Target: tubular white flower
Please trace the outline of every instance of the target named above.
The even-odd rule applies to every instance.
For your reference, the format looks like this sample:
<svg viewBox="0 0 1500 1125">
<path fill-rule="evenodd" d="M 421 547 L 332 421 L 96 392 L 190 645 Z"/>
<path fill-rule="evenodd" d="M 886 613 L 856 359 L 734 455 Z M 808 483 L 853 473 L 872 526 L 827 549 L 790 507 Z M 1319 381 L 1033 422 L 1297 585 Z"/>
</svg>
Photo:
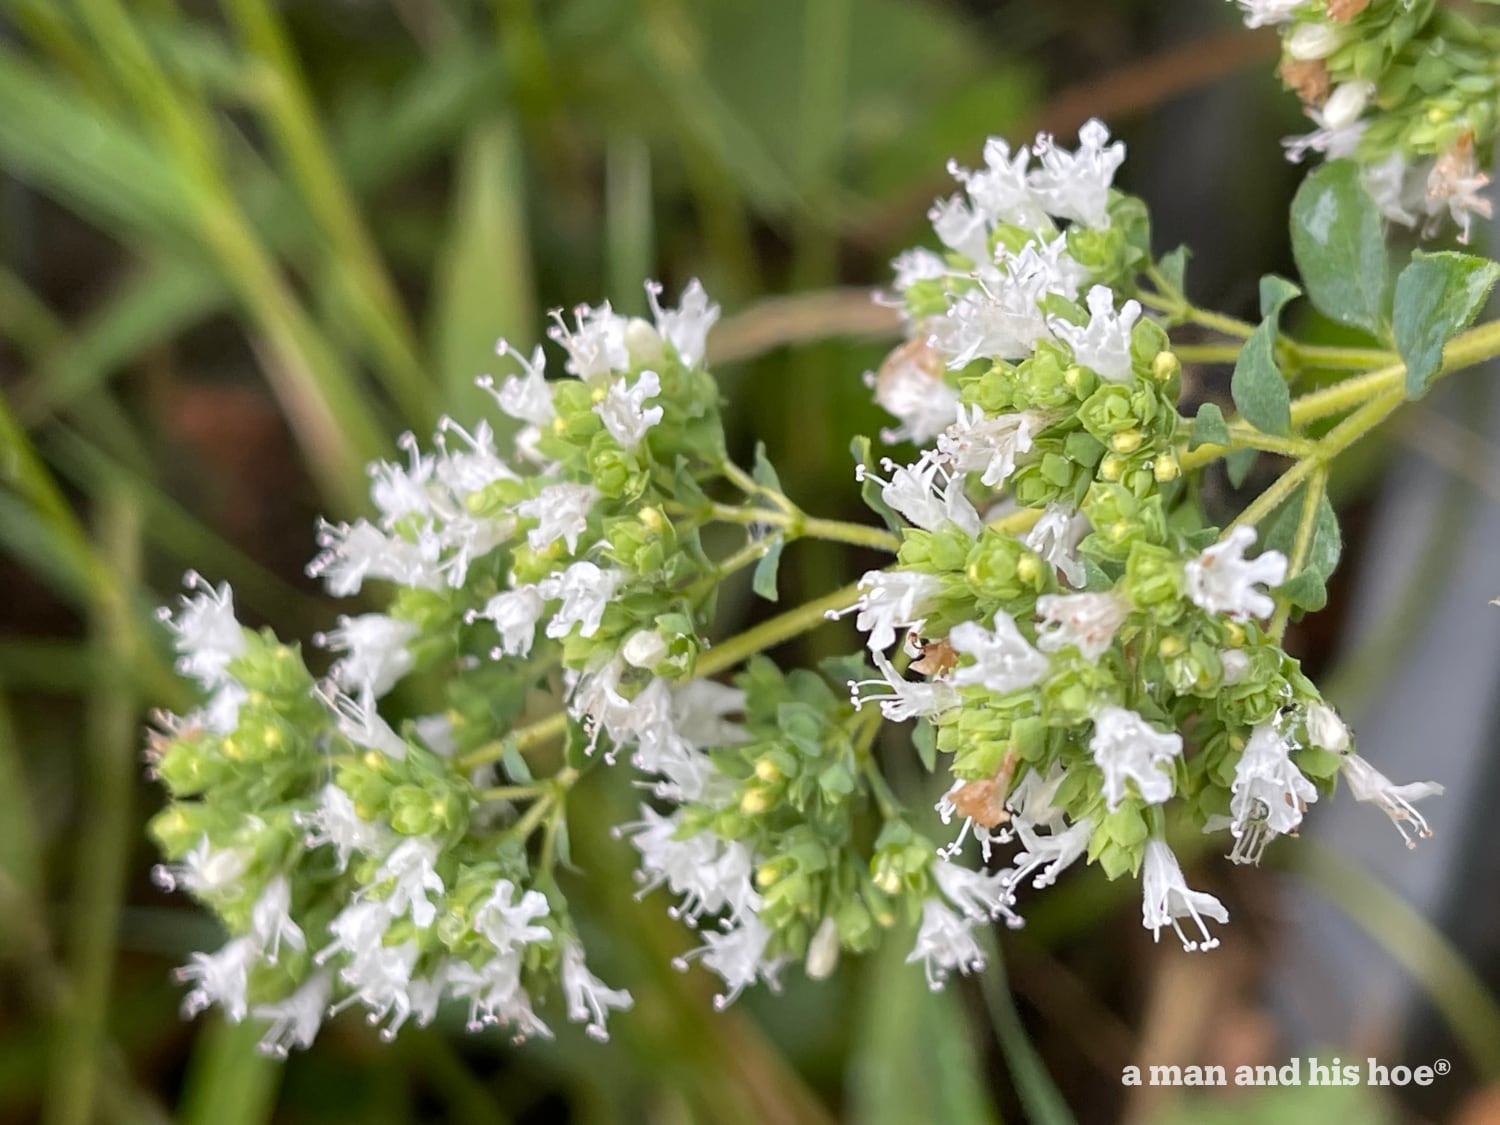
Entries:
<svg viewBox="0 0 1500 1125">
<path fill-rule="evenodd" d="M 1275 719 L 1255 725 L 1238 761 L 1231 788 L 1230 829 L 1236 841 L 1230 857 L 1236 863 L 1258 863 L 1267 844 L 1276 836 L 1294 832 L 1301 822 L 1305 806 L 1317 801 L 1317 789 L 1290 761 L 1291 742 L 1276 726 Z"/>
<path fill-rule="evenodd" d="M 587 382 L 597 384 L 614 372 L 629 371 L 630 356 L 625 343 L 626 319 L 614 313 L 607 301 L 596 307 L 581 304 L 573 310 L 575 327 L 570 331 L 559 310 L 552 310 L 553 326 L 548 329 L 548 336 L 568 352 L 567 370 Z"/>
<path fill-rule="evenodd" d="M 254 1017 L 270 1024 L 258 1045 L 262 1053 L 284 1060 L 293 1048 L 307 1049 L 316 1038 L 328 1006 L 332 988 L 332 975 L 325 970 L 310 975 L 295 992 L 281 1001 L 257 1005 L 250 1011 Z"/>
<path fill-rule="evenodd" d="M 878 702 L 883 716 L 893 722 L 903 722 L 916 717 L 933 718 L 959 705 L 960 700 L 954 688 L 941 680 L 923 681 L 908 681 L 878 648 L 872 654 L 872 659 L 883 678 L 849 682 L 851 701 L 858 710 L 867 702 Z M 860 688 L 874 687 L 878 692 L 861 696 Z"/>
<path fill-rule="evenodd" d="M 829 611 L 828 616 L 831 620 L 855 611 L 857 629 L 868 634 L 867 645 L 872 652 L 888 650 L 897 641 L 897 633 L 920 629 L 941 595 L 941 583 L 935 576 L 915 571 L 868 571 L 859 581 L 860 597 L 853 606 L 841 611 Z"/>
<path fill-rule="evenodd" d="M 914 283 L 925 280 L 934 280 L 949 276 L 954 272 L 943 257 L 926 248 L 913 248 L 902 252 L 891 263 L 894 276 L 893 286 L 898 293 L 903 293 Z"/>
<path fill-rule="evenodd" d="M 543 487 L 537 497 L 517 503 L 515 510 L 520 518 L 537 520 L 538 526 L 526 532 L 528 544 L 535 553 L 544 551 L 559 539 L 564 539 L 569 554 L 576 554 L 578 538 L 586 531 L 589 513 L 601 495 L 592 484 L 559 483 Z"/>
<path fill-rule="evenodd" d="M 513 954 L 493 958 L 477 968 L 465 962 L 457 962 L 450 966 L 448 973 L 450 993 L 457 998 L 469 1000 L 468 1028 L 473 1032 L 488 1026 L 509 1027 L 517 1041 L 536 1036 L 550 1039 L 552 1032 L 534 1013 L 529 996 L 520 985 L 521 960 Z"/>
<path fill-rule="evenodd" d="M 216 589 L 193 570 L 184 575 L 184 586 L 195 594 L 181 596 L 176 614 L 165 606 L 156 612 L 158 617 L 175 635 L 174 646 L 180 657 L 176 666 L 179 672 L 194 679 L 206 689 L 214 688 L 229 680 L 228 665 L 245 651 L 246 644 L 243 631 L 235 616 L 232 591 L 228 583 L 221 583 Z"/>
<path fill-rule="evenodd" d="M 306 948 L 306 940 L 301 927 L 290 917 L 291 886 L 286 874 L 278 873 L 269 882 L 251 909 L 249 936 L 255 944 L 258 955 L 266 961 L 274 962 L 279 959 L 282 944 L 293 950 L 300 952 Z"/>
<path fill-rule="evenodd" d="M 979 535 L 981 523 L 977 512 L 964 494 L 962 474 L 950 474 L 938 458 L 929 452 L 911 466 L 900 466 L 888 458 L 882 461 L 882 466 L 891 476 L 885 481 L 861 465 L 856 472 L 856 480 L 871 479 L 882 485 L 881 499 L 915 526 L 932 532 L 952 524 L 971 536 Z"/>
<path fill-rule="evenodd" d="M 1045 676 L 1049 667 L 1048 658 L 1036 650 L 1020 632 L 1015 622 L 1002 611 L 996 611 L 991 630 L 971 621 L 959 623 L 949 632 L 948 641 L 955 651 L 973 658 L 973 665 L 961 665 L 952 672 L 951 681 L 956 685 L 979 684 L 991 691 L 1002 694 L 1034 685 Z"/>
<path fill-rule="evenodd" d="M 1079 130 L 1077 150 L 1073 154 L 1058 148 L 1050 134 L 1039 134 L 1032 148 L 1042 167 L 1032 170 L 1028 178 L 1032 192 L 1051 215 L 1076 221 L 1097 229 L 1109 226 L 1108 193 L 1115 173 L 1125 159 L 1125 145 L 1121 142 L 1109 143 L 1109 130 L 1100 120 L 1091 119 Z"/>
<path fill-rule="evenodd" d="M 338 628 L 315 637 L 316 643 L 333 651 L 347 654 L 332 668 L 332 676 L 345 690 L 367 693 L 378 699 L 386 694 L 414 666 L 414 658 L 405 646 L 421 633 L 417 625 L 382 614 L 372 613 L 353 617 L 340 615 L 337 619 Z"/>
<path fill-rule="evenodd" d="M 323 581 L 329 593 L 337 598 L 358 595 L 366 579 L 383 580 L 420 588 L 438 588 L 442 583 L 441 574 L 418 545 L 396 535 L 388 535 L 362 518 L 353 524 L 321 522 L 316 539 L 322 551 L 306 568 L 307 575 Z"/>
<path fill-rule="evenodd" d="M 609 1038 L 606 1024 L 610 1010 L 627 1010 L 633 1006 L 633 998 L 627 990 L 609 988 L 587 969 L 582 948 L 576 940 L 565 940 L 561 943 L 562 953 L 561 981 L 564 992 L 568 1019 L 586 1024 L 585 1031 L 588 1036 L 600 1042 L 607 1042 Z"/>
<path fill-rule="evenodd" d="M 778 975 L 785 958 L 767 958 L 766 951 L 773 933 L 754 913 L 739 917 L 733 926 L 721 932 L 703 930 L 704 945 L 674 960 L 673 965 L 680 971 L 684 970 L 693 958 L 701 958 L 703 965 L 722 978 L 728 991 L 714 996 L 714 1008 L 723 1010 L 733 1003 L 745 989 L 763 980 L 774 990 L 778 987 Z"/>
<path fill-rule="evenodd" d="M 1136 300 L 1127 300 L 1117 312 L 1114 306 L 1114 292 L 1106 286 L 1096 285 L 1090 289 L 1086 299 L 1091 321 L 1085 326 L 1080 327 L 1060 318 L 1051 320 L 1052 332 L 1071 346 L 1076 362 L 1091 369 L 1103 380 L 1113 383 L 1127 383 L 1133 380 L 1131 345 L 1131 331 L 1143 312 L 1141 306 Z"/>
<path fill-rule="evenodd" d="M 621 827 L 618 834 L 627 836 L 641 856 L 638 899 L 663 884 L 684 900 L 669 913 L 695 926 L 700 918 L 727 909 L 736 917 L 752 916 L 760 902 L 750 882 L 755 860 L 745 845 L 737 841 L 724 841 L 706 830 L 686 839 L 675 839 L 683 815 L 680 811 L 669 818 L 661 816 L 646 806 L 641 807 L 642 820 Z"/>
<path fill-rule="evenodd" d="M 408 465 L 404 466 L 396 462 L 374 461 L 366 467 L 372 482 L 370 492 L 372 501 L 381 513 L 383 526 L 390 531 L 403 520 L 414 517 L 420 520 L 432 516 L 432 500 L 429 489 L 436 465 L 435 458 L 422 454 L 414 434 L 406 431 L 397 440 L 397 446 L 408 454 Z"/>
<path fill-rule="evenodd" d="M 353 854 L 375 855 L 387 851 L 394 845 L 383 826 L 362 819 L 356 811 L 352 799 L 337 785 L 331 782 L 320 789 L 318 805 L 310 811 L 294 814 L 295 822 L 306 831 L 304 845 L 310 849 L 326 845 L 335 848 L 337 870 L 344 872 Z"/>
<path fill-rule="evenodd" d="M 1033 435 L 1047 424 L 1045 416 L 1031 411 L 987 417 L 976 404 L 967 410 L 960 404 L 956 420 L 937 439 L 937 450 L 947 459 L 955 474 L 981 472 L 981 483 L 993 488 L 999 488 L 1015 471 L 1017 459 L 1031 449 Z"/>
<path fill-rule="evenodd" d="M 991 256 L 988 244 L 988 227 L 984 215 L 962 198 L 956 195 L 935 202 L 928 212 L 928 217 L 938 238 L 946 246 L 979 266 L 990 262 Z"/>
<path fill-rule="evenodd" d="M 1137 713 L 1126 708 L 1110 705 L 1101 708 L 1093 715 L 1095 728 L 1089 744 L 1095 762 L 1104 773 L 1104 792 L 1107 808 L 1113 811 L 1128 794 L 1127 781 L 1134 781 L 1139 798 L 1146 804 L 1159 804 L 1171 798 L 1174 786 L 1171 765 L 1182 754 L 1182 738 L 1174 732 L 1160 732 Z"/>
<path fill-rule="evenodd" d="M 1009 223 L 1031 230 L 1043 230 L 1048 224 L 1046 210 L 1033 191 L 1027 175 L 1031 160 L 1030 147 L 1022 146 L 1012 154 L 1008 142 L 993 135 L 987 140 L 983 150 L 985 169 L 972 171 L 950 160 L 947 167 L 950 174 L 963 185 L 974 208 L 992 224 Z"/>
<path fill-rule="evenodd" d="M 1015 889 L 1020 887 L 1033 872 L 1037 873 L 1032 881 L 1033 888 L 1044 888 L 1056 882 L 1061 872 L 1085 854 L 1095 826 L 1091 819 L 1084 818 L 1067 827 L 1062 827 L 1060 813 L 1048 834 L 1044 835 L 1036 831 L 1039 823 L 1019 814 L 1013 819 L 1014 831 L 1022 846 L 1012 859 L 1012 867 L 1001 873 L 1013 902 Z"/>
<path fill-rule="evenodd" d="M 908 341 L 891 352 L 877 372 L 867 372 L 864 378 L 866 385 L 873 388 L 875 402 L 901 422 L 898 427 L 882 429 L 881 440 L 890 445 L 907 439 L 920 445 L 930 441 L 949 425 L 959 407 L 959 392 L 945 380 L 945 363 L 923 337 Z"/>
<path fill-rule="evenodd" d="M 1274 588 L 1286 579 L 1288 564 L 1286 557 L 1279 551 L 1265 551 L 1253 559 L 1244 559 L 1244 551 L 1255 542 L 1256 534 L 1253 528 L 1240 526 L 1185 565 L 1187 593 L 1195 604 L 1210 612 L 1223 613 L 1236 620 L 1270 616 L 1275 610 L 1275 601 L 1256 587 L 1261 583 Z"/>
<path fill-rule="evenodd" d="M 542 599 L 561 601 L 561 605 L 546 626 L 546 635 L 555 638 L 566 637 L 576 624 L 582 637 L 591 637 L 596 633 L 602 621 L 603 613 L 626 576 L 623 571 L 602 568 L 585 559 L 571 564 L 559 574 L 548 575 L 537 587 Z"/>
<path fill-rule="evenodd" d="M 1354 80 L 1342 83 L 1333 89 L 1322 108 L 1322 126 L 1335 131 L 1352 126 L 1363 113 L 1375 91 L 1374 82 Z"/>
<path fill-rule="evenodd" d="M 539 427 L 551 425 L 556 416 L 552 390 L 545 377 L 545 353 L 539 345 L 535 348 L 529 360 L 502 339 L 496 346 L 497 356 L 514 356 L 523 374 L 508 376 L 497 390 L 490 376 L 481 376 L 476 383 L 491 394 L 500 410 L 509 417 Z"/>
<path fill-rule="evenodd" d="M 956 912 L 945 905 L 941 899 L 934 897 L 924 901 L 921 923 L 913 949 L 906 959 L 907 964 L 922 961 L 929 986 L 934 991 L 941 989 L 950 973 L 955 970 L 965 975 L 984 969 L 985 959 L 972 933 L 974 919 Z"/>
<path fill-rule="evenodd" d="M 1130 605 L 1112 592 L 1063 595 L 1043 595 L 1037 599 L 1037 612 L 1043 623 L 1038 629 L 1037 646 L 1043 653 L 1055 653 L 1071 645 L 1092 663 L 1097 663 L 1098 659 L 1111 646 L 1114 635 L 1129 613 Z"/>
<path fill-rule="evenodd" d="M 1059 570 L 1069 585 L 1080 588 L 1086 581 L 1086 572 L 1076 553 L 1077 544 L 1089 530 L 1089 521 L 1074 509 L 1062 503 L 1048 504 L 1041 516 L 1022 540 L 1028 548 L 1038 554 L 1050 565 Z"/>
<path fill-rule="evenodd" d="M 603 399 L 593 407 L 593 411 L 599 416 L 608 432 L 623 449 L 630 451 L 638 446 L 648 431 L 662 419 L 665 410 L 662 406 L 646 407 L 645 402 L 661 394 L 660 378 L 656 372 L 647 370 L 642 372 L 630 387 L 624 378 L 614 381 Z"/>
<path fill-rule="evenodd" d="M 178 864 L 159 864 L 152 869 L 152 881 L 168 892 L 183 891 L 200 898 L 236 892 L 250 862 L 250 855 L 241 848 L 214 848 L 207 835 L 203 835 Z"/>
<path fill-rule="evenodd" d="M 1228 922 L 1228 912 L 1214 895 L 1188 889 L 1175 855 L 1162 839 L 1150 839 L 1145 846 L 1142 876 L 1143 902 L 1142 915 L 1144 927 L 1153 931 L 1154 938 L 1159 941 L 1161 928 L 1170 925 L 1187 951 L 1210 950 L 1219 945 L 1219 940 L 1211 936 L 1204 921 L 1205 917 L 1221 923 Z M 1196 925 L 1200 936 L 1196 937 L 1184 932 L 1179 920 L 1185 918 Z"/>
<path fill-rule="evenodd" d="M 976 288 L 963 293 L 932 326 L 931 344 L 947 356 L 949 368 L 961 368 L 979 357 L 1014 361 L 1026 357 L 1035 349 L 1037 342 L 1050 337 L 1050 328 L 1038 302 L 1052 292 L 1073 300 L 1088 274 L 1066 253 L 1066 242 L 1061 236 L 1048 243 L 1030 242 L 1017 253 L 1001 250 L 994 271 L 978 279 Z"/>
<path fill-rule="evenodd" d="M 1416 848 L 1417 838 L 1428 838 L 1433 834 L 1425 819 L 1415 808 L 1413 802 L 1444 793 L 1444 786 L 1434 782 L 1420 782 L 1396 785 L 1357 753 L 1344 754 L 1340 769 L 1351 793 L 1358 801 L 1373 803 L 1385 813 L 1400 832 L 1407 848 Z"/>
<path fill-rule="evenodd" d="M 545 895 L 536 890 L 526 890 L 517 897 L 518 887 L 508 879 L 499 879 L 491 895 L 474 912 L 473 929 L 485 938 L 498 954 L 516 953 L 527 945 L 550 940 L 553 933 L 545 926 L 534 924 L 537 920 L 548 916 L 550 908 Z"/>
<path fill-rule="evenodd" d="M 407 751 L 406 743 L 379 714 L 372 689 L 362 688 L 358 700 L 324 684 L 318 691 L 319 696 L 335 715 L 339 732 L 357 746 L 377 750 L 397 760 L 403 759 Z"/>
<path fill-rule="evenodd" d="M 647 297 L 661 338 L 672 345 L 683 365 L 690 368 L 696 366 L 705 357 L 707 336 L 720 316 L 720 307 L 709 299 L 702 285 L 696 278 L 685 287 L 676 310 L 664 310 L 659 302 L 663 287 L 655 281 L 646 283 Z"/>
<path fill-rule="evenodd" d="M 257 957 L 255 941 L 248 937 L 240 937 L 230 941 L 214 953 L 193 952 L 187 965 L 176 970 L 174 976 L 180 982 L 194 984 L 182 1003 L 184 1016 L 191 1018 L 213 1006 L 218 1006 L 232 1022 L 241 1022 L 248 1013 L 248 970 Z"/>
<path fill-rule="evenodd" d="M 1244 23 L 1249 28 L 1271 25 L 1279 25 L 1290 21 L 1294 14 L 1309 6 L 1309 0 L 1236 0 L 1244 13 Z"/>
<path fill-rule="evenodd" d="M 1311 61 L 1326 58 L 1341 47 L 1347 36 L 1346 30 L 1339 25 L 1319 20 L 1300 24 L 1285 39 L 1285 49 L 1290 57 L 1299 61 Z"/>
<path fill-rule="evenodd" d="M 408 913 L 413 924 L 420 929 L 427 929 L 435 919 L 438 908 L 428 895 L 440 898 L 445 890 L 445 885 L 435 868 L 440 851 L 437 841 L 426 837 L 408 837 L 397 845 L 386 858 L 376 873 L 374 886 L 378 887 L 389 881 L 389 891 L 380 901 L 393 919 Z"/>
<path fill-rule="evenodd" d="M 481 610 L 470 612 L 466 620 L 488 619 L 494 624 L 501 637 L 500 645 L 490 653 L 492 657 L 498 659 L 502 656 L 526 657 L 530 653 L 535 637 L 536 627 L 545 609 L 545 599 L 538 585 L 528 584 L 498 593 L 489 599 Z"/>
<path fill-rule="evenodd" d="M 1351 736 L 1349 730 L 1332 707 L 1323 702 L 1316 702 L 1306 707 L 1305 722 L 1309 745 L 1331 752 L 1342 754 L 1351 746 Z"/>
<path fill-rule="evenodd" d="M 947 859 L 939 859 L 933 863 L 932 873 L 939 890 L 949 903 L 968 918 L 980 923 L 1003 917 L 1010 928 L 1019 928 L 1023 921 L 1010 909 L 1013 898 L 1010 894 L 1005 872 L 992 873 L 976 871 Z"/>
</svg>

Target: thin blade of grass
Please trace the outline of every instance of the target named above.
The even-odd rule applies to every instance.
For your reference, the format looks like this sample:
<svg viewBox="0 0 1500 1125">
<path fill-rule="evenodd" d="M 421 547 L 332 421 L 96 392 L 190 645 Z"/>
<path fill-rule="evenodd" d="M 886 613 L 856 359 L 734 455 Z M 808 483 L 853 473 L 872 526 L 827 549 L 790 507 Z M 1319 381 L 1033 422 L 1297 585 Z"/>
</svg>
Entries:
<svg viewBox="0 0 1500 1125">
<path fill-rule="evenodd" d="M 1032 1125 L 1077 1125 L 1066 1103 L 1053 1082 L 1039 1053 L 1029 1040 L 1010 992 L 1000 948 L 992 932 L 985 931 L 982 940 L 987 964 L 981 975 L 982 991 L 1017 1093 Z"/>
</svg>

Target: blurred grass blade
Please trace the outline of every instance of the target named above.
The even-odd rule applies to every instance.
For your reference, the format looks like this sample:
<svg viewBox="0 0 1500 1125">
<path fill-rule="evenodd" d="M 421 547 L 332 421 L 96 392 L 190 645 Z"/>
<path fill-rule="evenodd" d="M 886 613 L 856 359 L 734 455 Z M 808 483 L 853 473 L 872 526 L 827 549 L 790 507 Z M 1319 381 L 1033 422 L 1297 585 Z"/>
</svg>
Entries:
<svg viewBox="0 0 1500 1125">
<path fill-rule="evenodd" d="M 116 939 L 126 871 L 130 861 L 138 715 L 136 699 L 124 677 L 99 681 L 90 693 L 85 714 L 85 793 L 70 930 L 69 969 L 74 986 L 72 1001 L 56 1025 L 44 1119 L 47 1125 L 85 1125 L 93 1119 L 100 1085 L 99 1067 L 105 1053 Z M 118 583 L 97 600 L 90 624 L 90 644 L 101 660 L 127 665 L 137 659 L 131 608 L 120 591 L 140 581 L 141 515 L 128 491 L 112 490 L 103 493 L 98 506 L 100 552 Z"/>
<path fill-rule="evenodd" d="M 996 1121 L 970 1027 L 955 989 L 932 991 L 920 967 L 904 963 L 905 950 L 894 934 L 858 968 L 865 976 L 865 985 L 859 990 L 865 1009 L 853 1016 L 855 1032 L 847 1084 L 850 1111 L 847 1119 L 855 1125 L 912 1125 L 923 1121 L 949 1125 L 979 1125 Z"/>
<path fill-rule="evenodd" d="M 538 315 L 525 211 L 525 180 L 520 139 L 513 119 L 497 116 L 470 132 L 462 148 L 450 223 L 439 265 L 431 328 L 433 353 L 438 359 L 447 410 L 459 418 L 479 416 L 486 397 L 473 385 L 476 376 L 493 370 L 495 342 L 502 337 L 519 349 L 529 348 L 534 339 Z"/>
<path fill-rule="evenodd" d="M 1500 1003 L 1481 977 L 1466 962 L 1440 930 L 1382 883 L 1312 839 L 1303 839 L 1298 847 L 1296 870 L 1381 946 L 1421 987 L 1483 1077 L 1490 1082 L 1500 1078 Z"/>
<path fill-rule="evenodd" d="M 261 1125 L 272 1120 L 283 1067 L 278 1061 L 262 1055 L 256 1047 L 264 1029 L 255 1020 L 232 1024 L 216 1016 L 206 1021 L 197 1037 L 178 1111 L 178 1125 Z"/>
<path fill-rule="evenodd" d="M 984 997 L 1016 1090 L 1031 1125 L 1076 1125 L 1064 1099 L 1052 1080 L 1040 1055 L 1032 1044 L 1020 1019 L 1011 994 L 1000 948 L 992 932 L 986 930 L 980 940 L 988 963 L 980 975 Z"/>
<path fill-rule="evenodd" d="M 643 282 L 655 274 L 655 237 L 651 177 L 651 155 L 649 145 L 638 135 L 628 134 L 610 138 L 605 153 L 605 219 L 607 294 L 615 308 L 624 314 L 643 314 L 646 310 Z"/>
<path fill-rule="evenodd" d="M 42 886 L 42 852 L 26 784 L 25 767 L 17 734 L 5 694 L 0 694 L 0 878 L 12 885 L 0 899 L 0 903 L 15 901 L 30 909 L 34 907 Z M 8 685 L 0 665 L 0 685 Z"/>
</svg>

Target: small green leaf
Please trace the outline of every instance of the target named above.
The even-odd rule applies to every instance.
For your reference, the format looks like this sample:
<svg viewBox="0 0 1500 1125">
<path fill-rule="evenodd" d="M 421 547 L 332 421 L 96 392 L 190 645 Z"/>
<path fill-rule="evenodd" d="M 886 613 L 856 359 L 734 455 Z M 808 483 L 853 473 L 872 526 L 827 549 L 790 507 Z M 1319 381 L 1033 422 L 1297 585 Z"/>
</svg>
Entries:
<svg viewBox="0 0 1500 1125">
<path fill-rule="evenodd" d="M 1320 499 L 1306 559 L 1302 570 L 1276 589 L 1276 593 L 1285 598 L 1297 609 L 1315 611 L 1325 607 L 1327 600 L 1326 583 L 1336 568 L 1342 551 L 1342 539 L 1337 517 L 1325 494 Z M 1303 507 L 1303 492 L 1300 487 L 1282 506 L 1266 530 L 1262 550 L 1277 550 L 1289 558 L 1293 555 L 1297 530 Z"/>
<path fill-rule="evenodd" d="M 1274 352 L 1277 330 L 1274 316 L 1263 321 L 1246 341 L 1237 359 L 1231 381 L 1231 394 L 1240 417 L 1264 433 L 1282 435 L 1290 433 L 1290 394 L 1284 377 L 1275 363 Z"/>
<path fill-rule="evenodd" d="M 1157 261 L 1156 271 L 1176 295 L 1185 292 L 1185 269 L 1192 252 L 1185 246 L 1178 247 L 1164 255 Z"/>
<path fill-rule="evenodd" d="M 1319 309 L 1333 319 L 1379 336 L 1385 318 L 1388 268 L 1381 218 L 1372 198 L 1360 182 L 1358 166 L 1350 160 L 1337 160 L 1324 165 L 1306 178 L 1294 198 L 1291 211 L 1291 236 L 1294 258 L 1310 298 Z"/>
<path fill-rule="evenodd" d="M 1189 451 L 1208 444 L 1226 446 L 1231 442 L 1230 433 L 1221 409 L 1216 403 L 1209 402 L 1201 405 L 1195 418 L 1190 434 Z"/>
<path fill-rule="evenodd" d="M 780 560 L 785 544 L 785 537 L 777 536 L 772 542 L 766 553 L 757 564 L 753 574 L 752 589 L 757 596 L 772 602 L 778 602 L 777 579 Z"/>
<path fill-rule="evenodd" d="M 1229 482 L 1233 488 L 1240 488 L 1245 482 L 1259 455 L 1259 451 L 1252 449 L 1242 449 L 1233 451 L 1224 458 Z"/>
<path fill-rule="evenodd" d="M 523 756 L 513 742 L 506 742 L 502 753 L 501 762 L 506 778 L 512 782 L 519 784 L 530 784 L 533 780 L 533 776 Z"/>
<path fill-rule="evenodd" d="M 881 517 L 889 530 L 899 533 L 907 526 L 881 496 L 882 485 L 867 475 L 862 482 L 861 493 L 862 499 L 871 510 Z M 857 465 L 862 466 L 870 466 L 873 461 L 871 442 L 868 436 L 859 436 L 854 439 L 851 445 L 851 452 Z"/>
<path fill-rule="evenodd" d="M 756 442 L 752 476 L 756 483 L 779 494 L 784 494 L 778 475 L 766 455 L 765 447 L 763 442 Z"/>
<path fill-rule="evenodd" d="M 1273 318 L 1279 316 L 1280 311 L 1289 301 L 1302 294 L 1301 288 L 1293 283 L 1274 274 L 1266 274 L 1259 281 L 1259 299 L 1262 318 Z"/>
<path fill-rule="evenodd" d="M 924 768 L 930 773 L 936 769 L 936 729 L 930 721 L 919 718 L 912 733 L 912 740 L 920 761 Z"/>
<path fill-rule="evenodd" d="M 1443 345 L 1475 320 L 1500 275 L 1500 263 L 1457 252 L 1417 253 L 1396 280 L 1393 326 L 1397 349 L 1406 365 L 1406 397 L 1421 398 L 1441 369 Z"/>
</svg>

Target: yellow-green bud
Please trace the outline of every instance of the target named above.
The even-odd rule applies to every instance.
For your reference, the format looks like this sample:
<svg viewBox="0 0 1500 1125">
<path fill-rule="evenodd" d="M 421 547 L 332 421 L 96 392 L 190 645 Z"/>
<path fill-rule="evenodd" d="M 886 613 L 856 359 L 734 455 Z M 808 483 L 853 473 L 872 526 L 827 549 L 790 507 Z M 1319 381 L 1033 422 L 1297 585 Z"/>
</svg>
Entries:
<svg viewBox="0 0 1500 1125">
<path fill-rule="evenodd" d="M 1166 483 L 1176 479 L 1181 473 L 1180 465 L 1174 454 L 1164 454 L 1155 460 L 1153 467 L 1153 475 L 1158 482 Z"/>
<path fill-rule="evenodd" d="M 1143 441 L 1143 434 L 1137 429 L 1127 429 L 1112 435 L 1110 442 L 1111 446 L 1117 453 L 1126 454 L 1135 452 L 1141 445 Z"/>
<path fill-rule="evenodd" d="M 1164 382 L 1168 380 L 1178 373 L 1181 366 L 1179 358 L 1173 352 L 1165 350 L 1157 353 L 1152 362 L 1152 373 L 1157 380 Z"/>
</svg>

